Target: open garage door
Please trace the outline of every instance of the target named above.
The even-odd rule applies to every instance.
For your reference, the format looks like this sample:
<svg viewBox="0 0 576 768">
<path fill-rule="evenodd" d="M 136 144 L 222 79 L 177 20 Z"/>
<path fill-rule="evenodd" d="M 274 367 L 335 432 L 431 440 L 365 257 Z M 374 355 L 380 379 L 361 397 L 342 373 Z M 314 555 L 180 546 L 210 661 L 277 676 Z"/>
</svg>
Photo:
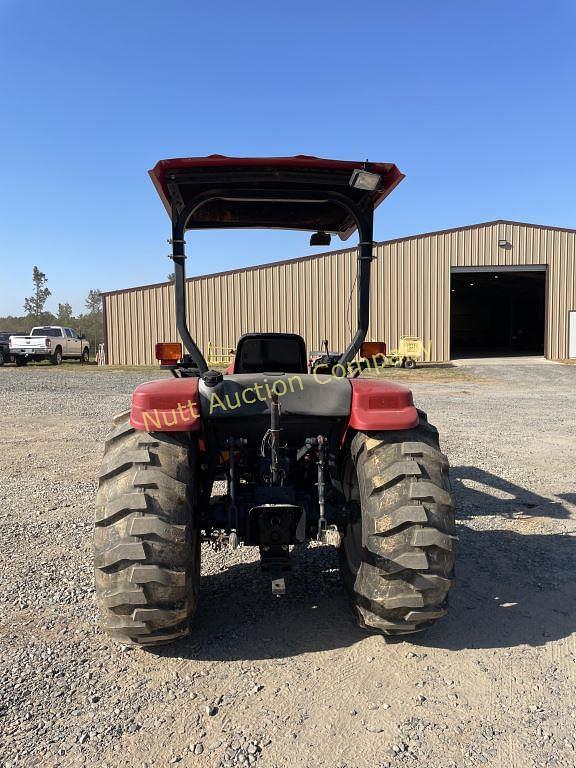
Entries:
<svg viewBox="0 0 576 768">
<path fill-rule="evenodd" d="M 509 355 L 544 355 L 546 287 L 546 266 L 524 268 L 453 268 L 451 276 L 451 357 L 493 357 Z"/>
</svg>

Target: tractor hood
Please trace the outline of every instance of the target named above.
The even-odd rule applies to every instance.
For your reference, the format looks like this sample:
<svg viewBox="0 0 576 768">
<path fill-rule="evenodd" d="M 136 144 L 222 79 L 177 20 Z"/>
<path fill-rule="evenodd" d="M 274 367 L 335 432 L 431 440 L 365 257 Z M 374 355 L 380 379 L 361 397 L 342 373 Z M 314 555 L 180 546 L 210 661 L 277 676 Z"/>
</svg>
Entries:
<svg viewBox="0 0 576 768">
<path fill-rule="evenodd" d="M 231 228 L 271 228 L 322 231 L 337 234 L 344 240 L 356 229 L 355 221 L 345 209 L 333 200 L 323 200 L 323 195 L 338 195 L 366 212 L 373 211 L 404 177 L 394 164 L 332 160 L 302 155 L 282 158 L 234 158 L 216 155 L 206 157 L 160 160 L 149 174 L 170 216 L 174 205 L 178 214 L 186 206 L 198 201 L 198 205 L 188 220 L 186 229 Z M 357 170 L 363 170 L 381 177 L 374 190 L 361 189 L 351 185 L 352 173 Z M 201 204 L 203 197 L 210 198 Z"/>
</svg>

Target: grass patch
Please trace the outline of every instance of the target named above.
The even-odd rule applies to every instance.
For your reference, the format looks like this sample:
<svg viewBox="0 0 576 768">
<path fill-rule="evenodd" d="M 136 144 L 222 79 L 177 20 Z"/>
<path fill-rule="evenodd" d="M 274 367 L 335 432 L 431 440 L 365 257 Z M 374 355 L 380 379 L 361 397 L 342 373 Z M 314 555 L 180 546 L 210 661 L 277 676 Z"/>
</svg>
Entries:
<svg viewBox="0 0 576 768">
<path fill-rule="evenodd" d="M 88 366 L 79 366 L 80 370 L 86 371 L 88 368 L 95 373 L 106 373 L 125 372 L 134 373 L 169 374 L 170 372 L 162 369 L 158 366 L 151 365 L 143 366 L 111 365 L 100 366 L 94 365 Z M 71 366 L 68 370 L 72 370 Z"/>
<path fill-rule="evenodd" d="M 99 366 L 92 362 L 86 364 L 82 364 L 77 361 L 65 361 L 59 366 L 51 364 L 47 361 L 29 363 L 24 367 L 18 367 L 12 364 L 6 364 L 0 368 L 0 370 L 50 370 L 55 372 L 59 371 L 69 373 L 92 373 L 97 374 L 114 373 L 119 372 L 163 374 L 167 372 L 161 370 L 159 366 L 150 365 L 148 366 L 133 366 L 111 365 Z"/>
<path fill-rule="evenodd" d="M 407 369 L 392 367 L 384 367 L 375 372 L 366 371 L 362 375 L 367 378 L 395 380 L 405 382 L 441 382 L 470 381 L 476 380 L 476 377 L 472 376 L 462 368 L 450 365 L 442 365 L 423 365 L 413 369 Z"/>
</svg>

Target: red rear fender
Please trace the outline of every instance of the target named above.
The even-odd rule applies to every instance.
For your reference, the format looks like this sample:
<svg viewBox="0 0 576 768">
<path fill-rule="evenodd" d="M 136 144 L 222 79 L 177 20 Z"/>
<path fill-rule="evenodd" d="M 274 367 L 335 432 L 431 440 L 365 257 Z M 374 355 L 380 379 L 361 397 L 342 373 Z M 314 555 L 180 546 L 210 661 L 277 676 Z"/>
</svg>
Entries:
<svg viewBox="0 0 576 768">
<path fill-rule="evenodd" d="M 198 377 L 187 377 L 150 381 L 139 386 L 133 391 L 130 423 L 135 429 L 149 432 L 160 431 L 199 431 L 201 427 L 200 411 L 198 389 Z"/>
<path fill-rule="evenodd" d="M 138 386 L 132 395 L 131 424 L 135 429 L 145 431 L 200 431 L 202 427 L 200 415 L 199 391 L 199 380 L 195 377 L 151 381 Z M 352 394 L 348 427 L 360 431 L 406 430 L 415 427 L 419 420 L 410 389 L 390 381 L 355 378 L 350 380 Z"/>
<path fill-rule="evenodd" d="M 351 412 L 348 427 L 361 431 L 372 431 L 403 430 L 415 427 L 418 423 L 419 419 L 417 411 L 413 403 L 412 393 L 407 387 L 381 379 L 373 379 L 351 378 L 352 392 Z"/>
</svg>

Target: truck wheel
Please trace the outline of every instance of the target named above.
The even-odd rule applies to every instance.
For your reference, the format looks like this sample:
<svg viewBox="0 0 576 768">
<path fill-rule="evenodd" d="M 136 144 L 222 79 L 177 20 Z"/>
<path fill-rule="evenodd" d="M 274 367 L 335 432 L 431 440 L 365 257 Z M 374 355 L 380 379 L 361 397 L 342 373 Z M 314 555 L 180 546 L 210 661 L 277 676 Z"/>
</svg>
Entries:
<svg viewBox="0 0 576 768">
<path fill-rule="evenodd" d="M 344 489 L 352 510 L 352 518 L 347 527 L 340 550 L 341 574 L 353 600 L 360 626 L 378 630 L 387 635 L 402 635 L 422 631 L 447 612 L 447 596 L 452 583 L 454 556 L 457 544 L 455 533 L 454 508 L 448 474 L 448 461 L 440 451 L 437 430 L 428 424 L 425 413 L 420 412 L 420 423 L 415 429 L 397 432 L 359 433 L 352 440 L 351 453 L 344 466 Z"/>
<path fill-rule="evenodd" d="M 55 350 L 53 354 L 49 357 L 50 363 L 53 365 L 60 365 L 62 362 L 62 349 L 58 346 Z"/>
<path fill-rule="evenodd" d="M 94 541 L 96 591 L 103 628 L 116 639 L 125 644 L 145 646 L 159 645 L 186 635 L 196 607 L 200 578 L 200 532 L 193 519 L 195 491 L 196 444 L 178 433 L 148 433 L 132 429 L 128 412 L 116 417 L 112 433 L 106 443 L 97 499 Z"/>
<path fill-rule="evenodd" d="M 5 364 L 6 360 L 4 353 L 1 350 L 0 353 L 0 366 L 2 366 Z"/>
<path fill-rule="evenodd" d="M 19 356 L 14 356 L 14 359 L 17 367 L 27 366 L 28 361 L 25 357 Z"/>
<path fill-rule="evenodd" d="M 85 364 L 89 363 L 89 350 L 87 347 L 83 350 L 81 358 L 81 362 Z"/>
</svg>

